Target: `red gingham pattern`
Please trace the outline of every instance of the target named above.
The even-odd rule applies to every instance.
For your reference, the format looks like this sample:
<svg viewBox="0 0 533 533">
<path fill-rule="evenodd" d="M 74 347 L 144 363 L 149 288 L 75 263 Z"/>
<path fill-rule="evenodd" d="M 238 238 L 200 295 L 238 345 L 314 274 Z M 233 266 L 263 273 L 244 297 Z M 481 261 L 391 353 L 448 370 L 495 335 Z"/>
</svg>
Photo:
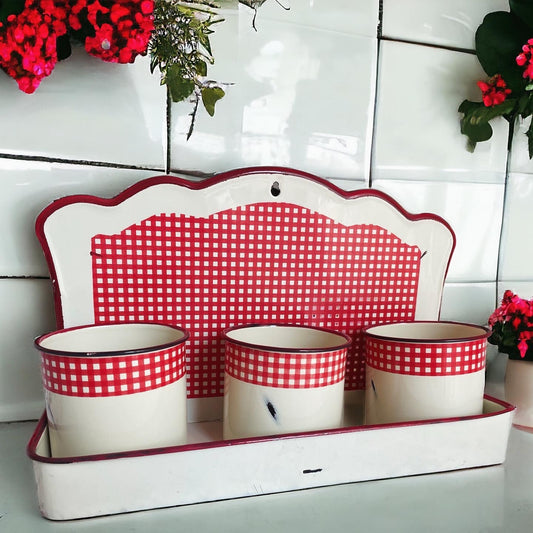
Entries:
<svg viewBox="0 0 533 533">
<path fill-rule="evenodd" d="M 192 398 L 223 395 L 224 345 L 221 332 L 228 327 L 253 323 L 297 324 L 339 330 L 352 336 L 353 343 L 348 355 L 345 385 L 346 389 L 364 389 L 365 381 L 361 328 L 381 323 L 414 320 L 418 285 L 421 253 L 419 248 L 402 243 L 397 237 L 381 227 L 367 224 L 344 226 L 327 217 L 297 205 L 282 203 L 258 203 L 219 212 L 205 218 L 180 214 L 154 215 L 113 235 L 95 235 L 92 240 L 93 295 L 95 322 L 100 324 L 129 321 L 154 321 L 183 327 L 191 333 L 187 346 L 188 396 Z"/>
<path fill-rule="evenodd" d="M 103 397 L 124 395 L 148 391 L 171 384 L 183 377 L 186 371 L 185 356 L 185 342 L 174 348 L 132 356 L 72 357 L 62 356 L 41 352 L 42 381 L 45 388 L 50 391 L 61 395 L 81 397 Z"/>
<path fill-rule="evenodd" d="M 347 348 L 319 354 L 315 353 L 282 354 L 245 347 L 226 341 L 225 364 L 226 372 L 231 376 L 241 381 L 258 385 L 281 388 L 316 388 L 335 384 L 344 379 Z"/>
<path fill-rule="evenodd" d="M 373 339 L 369 337 L 366 341 L 366 360 L 369 366 L 379 370 L 399 374 L 430 376 L 456 375 L 467 374 L 481 371 L 485 368 L 486 360 L 487 339 L 453 343 L 435 343 L 423 345 L 405 342 L 392 342 Z"/>
</svg>

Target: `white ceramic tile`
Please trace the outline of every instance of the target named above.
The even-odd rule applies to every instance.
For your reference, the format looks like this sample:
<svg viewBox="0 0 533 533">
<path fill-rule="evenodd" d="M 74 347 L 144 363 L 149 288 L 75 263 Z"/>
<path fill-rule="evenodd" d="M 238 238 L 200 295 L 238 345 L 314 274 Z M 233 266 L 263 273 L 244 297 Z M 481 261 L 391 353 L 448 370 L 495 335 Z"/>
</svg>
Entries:
<svg viewBox="0 0 533 533">
<path fill-rule="evenodd" d="M 503 201 L 504 188 L 503 184 L 484 184 L 449 182 L 425 182 L 390 180 L 377 180 L 372 185 L 392 196 L 408 211 L 415 214 L 424 212 L 437 214 L 449 223 L 456 236 L 456 245 L 447 275 L 447 282 L 495 281 L 496 275 L 499 234 Z"/>
<path fill-rule="evenodd" d="M 526 281 L 506 280 L 508 279 L 504 278 L 498 281 L 498 292 L 497 305 L 500 305 L 503 295 L 506 290 L 511 290 L 520 297 L 524 299 L 533 299 L 533 279 Z"/>
<path fill-rule="evenodd" d="M 474 34 L 486 14 L 493 11 L 509 11 L 509 5 L 507 0 L 477 0 L 473 1 L 457 0 L 448 0 L 444 2 L 440 0 L 383 0 L 383 22 L 382 35 L 388 38 L 413 41 L 467 49 L 475 49 Z"/>
<path fill-rule="evenodd" d="M 440 320 L 447 320 L 471 323 L 481 325 L 486 325 L 488 318 L 495 308 L 496 296 L 496 282 L 467 283 L 462 283 L 446 282 L 444 288 L 442 302 Z"/>
<path fill-rule="evenodd" d="M 514 129 L 513 135 L 510 164 L 510 173 L 516 173 L 529 174 L 531 179 L 531 174 L 533 174 L 533 159 L 529 159 L 527 135 L 525 135 L 531 123 L 531 117 L 524 120 L 519 119 Z"/>
<path fill-rule="evenodd" d="M 49 273 L 39 244 L 35 236 L 35 219 L 39 212 L 54 199 L 73 194 L 93 194 L 101 196 L 114 196 L 128 186 L 144 178 L 158 174 L 157 172 L 88 166 L 0 159 L 0 181 L 2 185 L 2 193 L 0 197 L 0 262 L 0 276 L 45 276 Z"/>
<path fill-rule="evenodd" d="M 264 21 L 290 22 L 331 31 L 371 37 L 377 37 L 379 0 L 278 0 L 266 0 L 257 11 L 255 24 L 258 32 L 262 31 Z M 240 16 L 245 20 L 247 25 L 251 27 L 254 14 L 253 10 L 241 4 L 240 9 Z"/>
<path fill-rule="evenodd" d="M 172 169 L 211 172 L 232 168 L 259 165 L 277 165 L 293 167 L 323 176 L 364 180 L 368 174 L 371 130 L 373 119 L 376 49 L 376 39 L 323 30 L 300 23 L 287 11 L 287 22 L 277 22 L 262 17 L 260 29 L 256 32 L 249 27 L 249 22 L 237 16 L 227 16 L 224 25 L 217 28 L 212 40 L 216 63 L 209 72 L 210 78 L 235 84 L 227 87 L 226 96 L 218 102 L 214 118 L 209 117 L 204 109 L 200 109 L 192 137 L 186 142 L 191 106 L 187 103 L 173 104 L 172 109 Z"/>
<path fill-rule="evenodd" d="M 482 182 L 489 183 L 503 183 L 505 177 L 507 134 L 507 124 L 503 118 L 495 121 L 492 140 L 478 144 L 474 153 L 466 151 L 466 137 L 460 133 L 460 115 L 456 110 L 465 98 L 476 100 L 481 98 L 475 81 L 485 77 L 475 57 L 470 54 L 405 43 L 381 42 L 373 163 L 372 173 L 375 178 Z"/>
<path fill-rule="evenodd" d="M 80 47 L 75 49 L 71 57 L 57 64 L 51 76 L 43 80 L 40 86 L 34 94 L 28 95 L 21 92 L 14 81 L 5 74 L 0 74 L 0 93 L 2 97 L 2 127 L 0 131 L 1 153 L 33 155 L 81 160 L 101 161 L 159 168 L 165 168 L 166 154 L 166 89 L 160 86 L 158 74 L 150 75 L 148 57 L 138 58 L 133 65 L 119 65 L 105 62 L 90 56 Z"/>
<path fill-rule="evenodd" d="M 533 279 L 533 175 L 526 174 L 511 173 L 508 178 L 505 212 L 502 231 L 502 243 L 500 265 L 500 279 L 519 281 L 529 281 Z"/>
<path fill-rule="evenodd" d="M 337 179 L 330 179 L 329 181 L 334 185 L 345 191 L 353 191 L 366 188 L 368 187 L 368 181 L 366 180 Z"/>
<path fill-rule="evenodd" d="M 0 311 L 0 421 L 36 419 L 43 412 L 44 404 L 40 376 L 40 362 L 38 352 L 33 346 L 33 339 L 40 334 L 53 330 L 55 326 L 51 285 L 48 280 L 10 279 L 1 279 L 0 284 L 0 297 L 2 304 Z"/>
</svg>

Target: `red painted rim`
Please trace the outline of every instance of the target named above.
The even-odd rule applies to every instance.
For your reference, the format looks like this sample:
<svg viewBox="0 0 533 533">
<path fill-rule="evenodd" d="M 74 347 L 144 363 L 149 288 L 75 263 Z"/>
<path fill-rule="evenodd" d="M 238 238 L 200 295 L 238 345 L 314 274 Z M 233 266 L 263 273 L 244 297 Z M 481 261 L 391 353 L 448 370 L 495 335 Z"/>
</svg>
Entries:
<svg viewBox="0 0 533 533">
<path fill-rule="evenodd" d="M 474 324 L 450 321 L 419 321 L 415 320 L 410 322 L 393 322 L 376 325 L 363 328 L 362 332 L 365 336 L 391 342 L 418 343 L 422 344 L 443 343 L 451 343 L 468 342 L 487 338 L 490 334 L 490 330 L 486 327 Z M 372 333 L 370 330 L 379 328 L 383 326 L 400 325 L 401 324 L 411 325 L 422 324 L 446 324 L 451 325 L 464 326 L 478 329 L 484 332 L 478 335 L 474 335 L 456 338 L 421 339 L 414 337 L 400 337 L 376 333 Z"/>
<path fill-rule="evenodd" d="M 147 322 L 119 322 L 121 323 L 98 324 L 94 324 L 71 327 L 58 330 L 41 335 L 34 340 L 34 346 L 40 351 L 49 354 L 67 357 L 89 357 L 93 358 L 100 357 L 132 355 L 136 354 L 163 350 L 183 344 L 189 337 L 188 331 L 183 328 L 166 324 Z M 52 337 L 73 331 L 85 329 L 93 329 L 111 327 L 131 326 L 134 325 L 143 325 L 163 327 L 175 330 L 180 332 L 184 335 L 177 340 L 166 343 L 155 345 L 151 345 L 140 348 L 112 351 L 86 352 L 88 351 L 71 351 L 52 349 L 43 347 L 41 343 L 48 338 Z"/>
<path fill-rule="evenodd" d="M 352 340 L 350 336 L 342 332 L 327 328 L 308 326 L 281 324 L 264 324 L 258 323 L 256 324 L 239 325 L 227 328 L 223 332 L 223 337 L 225 341 L 237 345 L 256 349 L 267 352 L 304 353 L 315 353 L 335 351 L 347 348 L 351 345 Z M 345 339 L 345 342 L 331 346 L 320 348 L 288 348 L 281 346 L 265 345 L 257 343 L 246 342 L 232 338 L 228 335 L 233 331 L 250 328 L 281 328 L 285 329 L 290 328 L 307 329 L 332 334 Z"/>
</svg>

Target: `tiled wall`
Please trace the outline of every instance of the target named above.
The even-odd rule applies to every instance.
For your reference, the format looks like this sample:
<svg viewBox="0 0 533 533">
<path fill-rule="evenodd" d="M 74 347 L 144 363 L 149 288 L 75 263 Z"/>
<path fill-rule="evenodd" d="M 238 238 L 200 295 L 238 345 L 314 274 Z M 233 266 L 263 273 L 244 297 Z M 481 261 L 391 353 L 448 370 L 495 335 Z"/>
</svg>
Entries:
<svg viewBox="0 0 533 533">
<path fill-rule="evenodd" d="M 214 119 L 201 110 L 192 137 L 186 142 L 190 107 L 187 103 L 167 105 L 165 90 L 150 73 L 147 58 L 126 67 L 106 64 L 77 49 L 31 97 L 18 91 L 12 80 L 1 73 L 2 125 L 0 132 L 1 227 L 0 244 L 0 421 L 35 418 L 43 409 L 38 356 L 31 343 L 36 335 L 54 328 L 50 280 L 33 228 L 36 214 L 54 198 L 76 193 L 111 196 L 142 178 L 163 173 L 197 176 L 250 165 L 282 165 L 301 169 L 326 177 L 347 190 L 371 186 L 389 193 L 411 212 L 434 212 L 444 217 L 456 231 L 457 245 L 444 292 L 442 318 L 484 323 L 504 287 L 519 290 L 524 296 L 533 297 L 533 165 L 526 156 L 525 125 L 520 125 L 507 168 L 507 124 L 502 120 L 495 125 L 493 140 L 480 144 L 473 155 L 465 150 L 465 138 L 460 134 L 457 107 L 464 97 L 478 98 L 475 81 L 484 75 L 472 51 L 475 30 L 487 12 L 508 8 L 506 0 L 447 0 L 284 0 L 288 12 L 273 0 L 265 1 L 252 28 L 253 11 L 232 0 L 223 2 L 224 23 L 218 26 L 212 40 L 216 61 L 209 76 L 229 83 L 226 97 L 218 103 Z"/>
</svg>

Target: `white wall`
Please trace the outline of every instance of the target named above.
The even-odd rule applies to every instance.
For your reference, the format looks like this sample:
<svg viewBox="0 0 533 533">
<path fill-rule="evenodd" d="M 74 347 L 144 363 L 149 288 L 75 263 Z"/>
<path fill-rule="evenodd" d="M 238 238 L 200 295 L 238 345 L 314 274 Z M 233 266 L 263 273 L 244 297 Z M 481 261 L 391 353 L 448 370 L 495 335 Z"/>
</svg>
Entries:
<svg viewBox="0 0 533 533">
<path fill-rule="evenodd" d="M 347 190 L 373 186 L 395 197 L 409 212 L 435 212 L 451 223 L 458 240 L 445 289 L 441 318 L 484 323 L 504 287 L 519 290 L 524 296 L 533 297 L 533 163 L 528 160 L 524 135 L 514 144 L 507 177 L 507 124 L 502 120 L 495 125 L 493 140 L 480 144 L 473 155 L 465 150 L 465 137 L 460 134 L 457 107 L 465 97 L 478 98 L 475 81 L 485 76 L 472 52 L 474 33 L 486 12 L 508 8 L 505 0 L 447 0 L 382 0 L 382 36 L 378 38 L 379 0 L 284 0 L 292 8 L 286 12 L 274 0 L 267 1 L 259 11 L 254 32 L 251 11 L 234 0 L 224 2 L 224 23 L 218 26 L 212 40 L 216 62 L 209 75 L 215 79 L 232 83 L 212 119 L 201 109 L 192 138 L 186 142 L 190 106 L 184 103 L 167 106 L 165 90 L 150 73 L 147 57 L 127 66 L 108 65 L 79 51 L 59 65 L 33 96 L 22 94 L 8 76 L 0 73 L 2 124 L 0 131 L 0 222 L 0 406 L 0 421 L 36 418 L 43 408 L 38 355 L 31 344 L 34 337 L 55 327 L 49 274 L 33 229 L 36 214 L 54 198 L 76 193 L 112 196 L 139 179 L 158 174 L 203 175 L 251 165 L 280 165 L 301 169 L 330 179 Z"/>
</svg>

